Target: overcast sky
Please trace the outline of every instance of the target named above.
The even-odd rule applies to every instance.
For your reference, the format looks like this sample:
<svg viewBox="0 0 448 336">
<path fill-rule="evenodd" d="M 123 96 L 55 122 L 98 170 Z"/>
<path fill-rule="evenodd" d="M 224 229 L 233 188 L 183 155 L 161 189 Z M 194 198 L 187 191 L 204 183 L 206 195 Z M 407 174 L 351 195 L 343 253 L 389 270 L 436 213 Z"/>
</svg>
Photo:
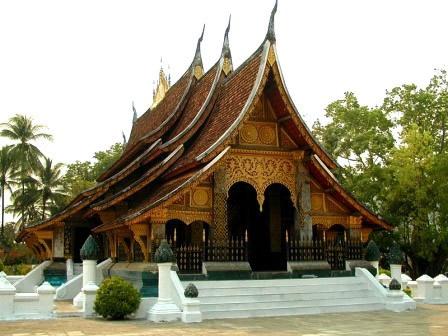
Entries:
<svg viewBox="0 0 448 336">
<path fill-rule="evenodd" d="M 162 57 L 164 66 L 168 68 L 174 83 L 192 61 L 197 39 L 205 22 L 206 27 L 202 48 L 202 54 L 206 70 L 218 59 L 229 14 L 232 14 L 230 44 L 235 68 L 241 64 L 261 43 L 265 35 L 273 0 L 240 0 L 212 1 L 208 0 L 118 1 L 107 0 L 101 1 L 4 1 L 0 0 L 0 122 L 6 122 L 9 117 L 17 113 L 31 116 L 36 123 L 46 125 L 54 138 L 53 143 L 38 143 L 45 154 L 58 162 L 70 163 L 76 160 L 88 160 L 95 151 L 105 149 L 117 141 L 122 141 L 121 132 L 129 135 L 132 117 L 131 104 L 133 100 L 140 116 L 152 103 L 152 92 Z M 310 126 L 323 115 L 327 104 L 342 97 L 345 91 L 354 91 L 363 104 L 380 105 L 386 89 L 409 82 L 425 85 L 434 72 L 434 68 L 448 68 L 447 18 L 448 1 L 347 1 L 302 1 L 280 0 L 276 17 L 277 49 L 288 89 L 298 109 Z"/>
</svg>

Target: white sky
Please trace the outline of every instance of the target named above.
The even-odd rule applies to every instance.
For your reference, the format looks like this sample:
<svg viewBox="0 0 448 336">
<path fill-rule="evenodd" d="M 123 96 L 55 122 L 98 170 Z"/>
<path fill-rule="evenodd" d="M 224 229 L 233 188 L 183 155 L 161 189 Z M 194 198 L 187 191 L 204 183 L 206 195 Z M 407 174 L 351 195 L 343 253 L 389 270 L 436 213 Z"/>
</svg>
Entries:
<svg viewBox="0 0 448 336">
<path fill-rule="evenodd" d="M 161 56 L 165 65 L 169 65 L 172 81 L 176 81 L 191 62 L 202 25 L 206 24 L 202 53 L 206 70 L 218 59 L 229 14 L 232 14 L 230 44 L 235 67 L 242 63 L 261 43 L 265 35 L 273 0 L 112 1 L 61 1 L 0 1 L 0 123 L 17 113 L 29 115 L 38 123 L 46 125 L 55 142 L 38 144 L 45 154 L 58 162 L 70 163 L 76 160 L 89 160 L 94 153 L 122 140 L 121 133 L 129 134 L 132 120 L 131 103 L 133 99 L 140 116 L 152 102 L 153 81 L 157 80 Z M 448 1 L 399 1 L 323 0 L 303 1 L 279 0 L 276 22 L 277 49 L 288 89 L 296 105 L 310 126 L 318 117 L 322 117 L 327 104 L 342 97 L 345 91 L 354 91 L 363 104 L 380 105 L 386 89 L 409 82 L 426 85 L 435 68 L 448 68 L 447 19 Z"/>
</svg>

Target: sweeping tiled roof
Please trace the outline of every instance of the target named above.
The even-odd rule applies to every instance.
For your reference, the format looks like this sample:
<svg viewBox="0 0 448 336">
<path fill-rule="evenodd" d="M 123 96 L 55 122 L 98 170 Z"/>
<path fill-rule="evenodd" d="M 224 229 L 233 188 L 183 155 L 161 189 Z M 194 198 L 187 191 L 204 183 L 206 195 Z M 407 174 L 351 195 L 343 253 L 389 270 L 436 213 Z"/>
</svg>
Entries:
<svg viewBox="0 0 448 336">
<path fill-rule="evenodd" d="M 232 139 L 249 115 L 266 85 L 274 85 L 277 90 L 268 90 L 274 101 L 273 105 L 277 118 L 285 119 L 283 126 L 291 135 L 296 144 L 315 153 L 316 159 L 310 161 L 310 170 L 329 184 L 347 204 L 364 215 L 372 223 L 389 228 L 387 224 L 359 203 L 336 182 L 327 168 L 333 168 L 337 165 L 314 138 L 295 108 L 284 84 L 276 53 L 273 26 L 275 7 L 271 16 L 268 32 L 265 39 L 258 49 L 242 64 L 234 72 L 228 67 L 224 71 L 224 63 L 231 64 L 231 55 L 229 47 L 228 34 L 230 26 L 226 30 L 222 52 L 218 61 L 203 75 L 202 63 L 200 55 L 200 37 L 193 62 L 177 82 L 169 89 L 164 98 L 153 110 L 149 110 L 134 122 L 129 141 L 122 156 L 100 178 L 97 186 L 79 195 L 67 208 L 57 215 L 39 224 L 38 227 L 44 227 L 67 219 L 76 214 L 90 215 L 126 201 L 126 211 L 112 222 L 103 224 L 94 229 L 98 232 L 145 219 L 150 210 L 182 192 L 186 187 L 198 182 L 213 171 L 213 167 L 228 150 Z"/>
</svg>

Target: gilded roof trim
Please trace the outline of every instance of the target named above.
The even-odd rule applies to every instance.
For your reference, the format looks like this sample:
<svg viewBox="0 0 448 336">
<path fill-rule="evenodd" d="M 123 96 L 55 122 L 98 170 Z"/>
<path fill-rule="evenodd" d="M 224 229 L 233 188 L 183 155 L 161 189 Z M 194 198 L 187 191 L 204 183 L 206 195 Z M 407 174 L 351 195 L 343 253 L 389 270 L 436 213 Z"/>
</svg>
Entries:
<svg viewBox="0 0 448 336">
<path fill-rule="evenodd" d="M 372 212 L 366 206 L 361 203 L 344 188 L 326 166 L 315 153 L 312 157 L 311 161 L 310 161 L 328 182 L 335 191 L 349 204 L 353 207 L 361 214 L 370 222 L 377 225 L 382 227 L 388 230 L 392 230 L 394 228 L 392 226 Z"/>
</svg>

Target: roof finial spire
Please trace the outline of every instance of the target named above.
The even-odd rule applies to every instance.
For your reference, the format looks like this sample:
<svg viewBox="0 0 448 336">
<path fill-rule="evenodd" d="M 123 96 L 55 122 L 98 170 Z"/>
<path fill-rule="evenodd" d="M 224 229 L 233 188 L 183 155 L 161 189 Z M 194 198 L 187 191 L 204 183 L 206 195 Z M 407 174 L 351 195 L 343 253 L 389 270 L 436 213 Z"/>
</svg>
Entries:
<svg viewBox="0 0 448 336">
<path fill-rule="evenodd" d="M 229 38 L 228 36 L 230 28 L 231 19 L 231 15 L 230 13 L 229 18 L 228 25 L 225 31 L 224 39 L 223 43 L 222 52 L 222 57 L 225 57 L 229 58 L 231 57 L 229 43 Z"/>
<path fill-rule="evenodd" d="M 133 123 L 135 123 L 136 122 L 138 117 L 137 118 L 137 113 L 134 103 L 134 101 L 132 101 L 133 118 Z"/>
<path fill-rule="evenodd" d="M 204 23 L 202 32 L 197 42 L 197 46 L 193 62 L 196 65 L 202 64 L 201 51 L 200 45 L 201 47 L 201 41 L 202 43 L 205 28 L 205 24 Z"/>
<path fill-rule="evenodd" d="M 276 41 L 275 33 L 274 20 L 277 9 L 277 3 L 278 1 L 276 0 L 275 4 L 272 10 L 269 23 L 268 30 L 266 35 L 266 39 L 273 43 Z"/>
<path fill-rule="evenodd" d="M 126 136 L 124 132 L 125 131 L 122 131 L 123 145 L 125 148 L 127 144 L 127 142 Z"/>
</svg>

